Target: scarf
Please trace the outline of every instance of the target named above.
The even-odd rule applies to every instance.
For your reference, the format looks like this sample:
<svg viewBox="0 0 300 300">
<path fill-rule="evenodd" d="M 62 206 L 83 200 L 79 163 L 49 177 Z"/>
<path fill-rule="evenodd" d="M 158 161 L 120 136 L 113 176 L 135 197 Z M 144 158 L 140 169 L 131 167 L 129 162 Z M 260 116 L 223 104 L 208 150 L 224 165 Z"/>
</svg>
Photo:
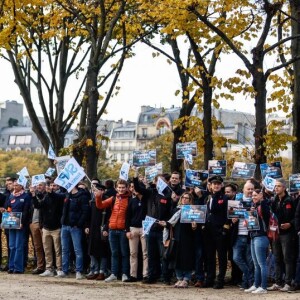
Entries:
<svg viewBox="0 0 300 300">
<path fill-rule="evenodd" d="M 13 191 L 12 194 L 14 197 L 18 197 L 22 195 L 24 192 L 24 190 L 19 191 L 21 192 L 17 192 Z"/>
</svg>

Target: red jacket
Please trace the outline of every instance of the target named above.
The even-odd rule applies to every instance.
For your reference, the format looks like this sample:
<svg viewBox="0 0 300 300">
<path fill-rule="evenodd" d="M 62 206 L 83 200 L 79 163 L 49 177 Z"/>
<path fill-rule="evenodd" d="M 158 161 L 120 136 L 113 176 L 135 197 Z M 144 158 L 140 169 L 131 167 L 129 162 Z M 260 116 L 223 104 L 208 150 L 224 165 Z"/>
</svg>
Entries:
<svg viewBox="0 0 300 300">
<path fill-rule="evenodd" d="M 100 209 L 104 209 L 110 207 L 112 211 L 111 216 L 109 220 L 109 229 L 116 230 L 125 230 L 126 228 L 125 222 L 128 205 L 130 196 L 130 192 L 126 192 L 126 193 L 122 195 L 118 194 L 103 201 L 102 200 L 97 194 L 96 197 L 96 207 Z M 113 205 L 113 203 L 115 197 L 115 201 Z"/>
</svg>

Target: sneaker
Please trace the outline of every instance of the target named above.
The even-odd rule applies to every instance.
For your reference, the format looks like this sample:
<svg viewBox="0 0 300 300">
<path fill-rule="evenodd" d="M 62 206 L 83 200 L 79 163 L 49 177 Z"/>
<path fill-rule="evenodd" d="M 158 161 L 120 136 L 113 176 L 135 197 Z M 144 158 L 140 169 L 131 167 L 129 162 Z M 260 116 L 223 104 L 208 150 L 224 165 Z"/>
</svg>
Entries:
<svg viewBox="0 0 300 300">
<path fill-rule="evenodd" d="M 59 278 L 63 278 L 67 277 L 67 274 L 62 271 L 57 271 L 57 275 L 54 277 Z"/>
<path fill-rule="evenodd" d="M 123 274 L 122 277 L 122 282 L 129 282 L 130 281 L 129 277 L 125 274 Z"/>
<path fill-rule="evenodd" d="M 112 274 L 107 278 L 106 277 L 105 282 L 109 282 L 116 281 L 117 280 L 117 276 L 116 276 L 113 274 Z"/>
<path fill-rule="evenodd" d="M 174 288 L 178 288 L 180 285 L 182 281 L 183 280 L 179 280 L 174 284 Z"/>
<path fill-rule="evenodd" d="M 283 288 L 282 288 L 279 290 L 283 292 L 287 292 L 291 291 L 291 286 L 287 284 L 285 284 Z"/>
<path fill-rule="evenodd" d="M 45 277 L 53 277 L 54 276 L 54 272 L 50 270 L 46 270 L 42 273 L 38 275 L 40 276 Z"/>
<path fill-rule="evenodd" d="M 278 285 L 277 285 L 275 282 L 272 286 L 267 288 L 268 291 L 277 291 L 281 289 L 282 287 Z"/>
<path fill-rule="evenodd" d="M 267 290 L 260 287 L 255 290 L 250 293 L 254 294 L 266 294 L 267 292 Z"/>
<path fill-rule="evenodd" d="M 85 278 L 84 277 L 81 272 L 76 272 L 76 280 L 80 280 Z"/>
<path fill-rule="evenodd" d="M 251 293 L 257 289 L 257 287 L 255 287 L 254 285 L 249 288 L 244 290 L 244 292 L 249 293 Z"/>
</svg>

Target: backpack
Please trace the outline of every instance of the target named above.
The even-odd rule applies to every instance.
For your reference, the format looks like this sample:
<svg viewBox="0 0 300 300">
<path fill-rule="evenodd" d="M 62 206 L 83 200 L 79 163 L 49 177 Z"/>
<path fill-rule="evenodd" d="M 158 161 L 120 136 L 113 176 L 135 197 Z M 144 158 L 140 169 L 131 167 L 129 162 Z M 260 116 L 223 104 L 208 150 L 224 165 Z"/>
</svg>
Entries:
<svg viewBox="0 0 300 300">
<path fill-rule="evenodd" d="M 261 212 L 261 206 L 259 206 L 258 209 L 258 214 L 262 220 L 264 228 L 264 230 L 266 233 L 271 243 L 275 241 L 279 238 L 279 230 L 278 221 L 277 217 L 274 212 L 270 209 L 270 215 L 268 225 L 267 227 L 265 223 Z"/>
</svg>

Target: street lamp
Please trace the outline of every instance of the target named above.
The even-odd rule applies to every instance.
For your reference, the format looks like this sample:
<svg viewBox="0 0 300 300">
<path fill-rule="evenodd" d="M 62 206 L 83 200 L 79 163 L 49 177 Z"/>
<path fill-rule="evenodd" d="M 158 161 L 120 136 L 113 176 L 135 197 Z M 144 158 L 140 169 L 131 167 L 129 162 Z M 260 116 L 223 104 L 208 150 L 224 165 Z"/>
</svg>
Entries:
<svg viewBox="0 0 300 300">
<path fill-rule="evenodd" d="M 225 159 L 225 155 L 227 151 L 227 143 L 225 144 L 221 147 L 222 157 L 223 161 Z"/>
</svg>

